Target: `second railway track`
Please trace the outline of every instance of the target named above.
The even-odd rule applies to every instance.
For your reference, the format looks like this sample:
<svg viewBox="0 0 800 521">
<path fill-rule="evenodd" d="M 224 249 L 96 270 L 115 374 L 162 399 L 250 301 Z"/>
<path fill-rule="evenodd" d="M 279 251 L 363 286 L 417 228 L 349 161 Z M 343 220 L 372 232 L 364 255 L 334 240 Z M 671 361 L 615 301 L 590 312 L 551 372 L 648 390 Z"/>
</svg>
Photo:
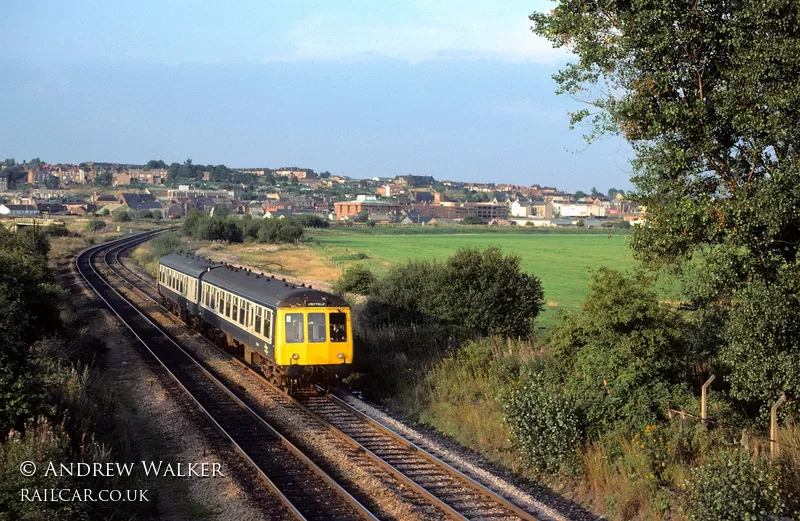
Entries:
<svg viewBox="0 0 800 521">
<path fill-rule="evenodd" d="M 102 275 L 96 264 L 98 256 L 105 264 L 107 252 L 137 244 L 154 234 L 150 233 L 123 239 L 109 245 L 101 245 L 86 250 L 77 257 L 76 264 L 78 271 L 87 283 L 167 372 L 189 396 L 214 425 L 249 463 L 254 466 L 264 482 L 297 519 L 326 521 L 378 519 L 290 443 L 177 344 L 160 328 L 110 285 Z"/>
<path fill-rule="evenodd" d="M 407 440 L 379 422 L 352 407 L 339 398 L 323 393 L 306 392 L 295 398 L 290 397 L 260 377 L 258 385 L 276 394 L 276 398 L 306 417 L 310 421 L 319 423 L 371 464 L 379 466 L 410 491 L 420 500 L 428 502 L 438 514 L 432 516 L 464 520 L 522 520 L 533 521 L 540 519 L 496 492 Z M 119 257 L 122 252 L 130 248 L 131 244 L 122 244 L 109 250 L 103 257 L 107 269 L 155 305 L 160 305 L 155 286 L 124 264 Z M 246 389 L 236 382 L 228 382 L 228 393 L 258 409 L 249 397 Z M 252 368 L 226 353 L 234 365 L 252 375 L 258 374 Z M 217 378 L 224 381 L 226 377 L 217 373 L 213 368 L 207 367 L 203 371 L 212 371 Z"/>
</svg>

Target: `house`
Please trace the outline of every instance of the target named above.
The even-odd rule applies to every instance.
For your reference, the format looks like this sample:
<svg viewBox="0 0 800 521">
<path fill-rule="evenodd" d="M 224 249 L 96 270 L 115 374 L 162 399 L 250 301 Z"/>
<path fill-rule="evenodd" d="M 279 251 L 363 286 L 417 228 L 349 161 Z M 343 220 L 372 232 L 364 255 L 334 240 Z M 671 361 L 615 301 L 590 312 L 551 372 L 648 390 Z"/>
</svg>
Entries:
<svg viewBox="0 0 800 521">
<path fill-rule="evenodd" d="M 0 176 L 0 191 L 7 191 L 9 190 L 9 186 L 8 177 L 3 175 L 4 176 Z"/>
<path fill-rule="evenodd" d="M 395 216 L 387 213 L 374 213 L 369 215 L 369 220 L 376 222 L 378 224 L 391 224 L 396 220 Z"/>
<path fill-rule="evenodd" d="M 166 208 L 166 217 L 169 219 L 176 219 L 184 217 L 184 209 L 183 205 L 177 203 L 173 203 Z"/>
<path fill-rule="evenodd" d="M 117 203 L 117 199 L 111 195 L 98 194 L 98 192 L 94 192 L 92 196 L 91 200 L 97 207 L 103 206 L 109 204 L 113 204 Z"/>
<path fill-rule="evenodd" d="M 67 213 L 71 215 L 76 215 L 80 216 L 85 215 L 89 213 L 86 204 L 66 204 Z"/>
<path fill-rule="evenodd" d="M 112 175 L 112 186 L 123 186 L 130 185 L 132 179 L 130 175 L 126 173 L 117 173 Z"/>
<path fill-rule="evenodd" d="M 291 212 L 283 210 L 278 210 L 274 211 L 266 211 L 263 218 L 278 219 L 283 219 L 287 217 L 291 217 Z"/>
<path fill-rule="evenodd" d="M 147 210 L 155 210 L 162 211 L 162 206 L 151 193 L 144 193 L 140 194 L 136 193 L 121 193 L 118 197 L 118 202 L 121 204 L 127 205 L 130 209 L 138 211 Z"/>
<path fill-rule="evenodd" d="M 37 208 L 41 214 L 63 214 L 68 212 L 66 206 L 57 202 L 47 201 L 45 202 L 41 202 L 37 204 Z"/>
<path fill-rule="evenodd" d="M 248 205 L 248 214 L 254 217 L 263 217 L 265 213 L 261 203 L 255 202 Z"/>
<path fill-rule="evenodd" d="M 27 180 L 28 184 L 44 184 L 50 176 L 50 172 L 43 170 L 31 170 L 28 172 L 28 176 Z"/>
<path fill-rule="evenodd" d="M 39 208 L 35 205 L 6 204 L 0 204 L 0 215 L 15 216 L 26 216 L 39 215 Z"/>
</svg>

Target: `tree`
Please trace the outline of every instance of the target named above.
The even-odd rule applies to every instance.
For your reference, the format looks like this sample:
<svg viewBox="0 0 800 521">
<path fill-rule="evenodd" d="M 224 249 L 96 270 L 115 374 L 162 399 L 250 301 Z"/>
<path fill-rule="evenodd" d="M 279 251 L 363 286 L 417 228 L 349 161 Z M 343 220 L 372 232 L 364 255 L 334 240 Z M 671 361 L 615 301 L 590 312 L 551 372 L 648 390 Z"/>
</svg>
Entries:
<svg viewBox="0 0 800 521">
<path fill-rule="evenodd" d="M 113 177 L 110 171 L 106 170 L 95 175 L 95 181 L 98 185 L 102 186 L 107 187 L 111 186 L 113 181 Z"/>
<path fill-rule="evenodd" d="M 556 357 L 562 365 L 564 391 L 577 400 L 586 420 L 588 437 L 596 439 L 613 429 L 642 428 L 649 422 L 662 418 L 667 406 L 680 403 L 681 393 L 685 391 L 684 375 L 695 359 L 684 337 L 683 323 L 676 311 L 660 304 L 649 279 L 641 274 L 630 277 L 609 268 L 601 268 L 592 274 L 589 293 L 578 312 L 563 315 L 553 329 L 550 342 Z"/>
<path fill-rule="evenodd" d="M 669 265 L 674 269 L 686 267 L 693 259 L 702 258 L 708 273 L 726 273 L 701 297 L 714 305 L 701 313 L 707 333 L 723 340 L 713 357 L 731 373 L 726 379 L 734 396 L 765 408 L 769 401 L 753 391 L 753 386 L 765 384 L 772 394 L 779 390 L 769 383 L 771 371 L 779 370 L 782 390 L 800 395 L 800 346 L 791 326 L 797 319 L 758 300 L 768 295 L 796 310 L 800 275 L 797 264 L 800 241 L 800 124 L 800 84 L 796 79 L 800 69 L 800 11 L 792 0 L 681 3 L 662 0 L 635 3 L 583 2 L 564 0 L 549 14 L 532 14 L 534 31 L 576 54 L 579 58 L 555 75 L 559 92 L 579 97 L 590 106 L 571 114 L 572 125 L 589 124 L 589 141 L 608 134 L 623 134 L 635 151 L 634 169 L 635 201 L 646 206 L 649 226 L 636 228 L 630 241 L 637 257 L 652 266 Z M 766 356 L 736 357 L 753 345 L 754 338 L 761 338 Z M 755 309 L 768 313 L 772 319 L 741 327 Z M 761 374 L 759 383 L 749 379 Z"/>
<path fill-rule="evenodd" d="M 465 217 L 461 220 L 461 224 L 466 225 L 484 225 L 488 223 L 476 215 L 470 214 Z"/>
<path fill-rule="evenodd" d="M 370 220 L 369 219 L 369 214 L 365 211 L 361 211 L 353 220 L 354 222 L 361 223 L 365 223 Z"/>
<path fill-rule="evenodd" d="M 105 221 L 99 219 L 95 219 L 88 222 L 86 228 L 90 232 L 94 232 L 102 229 L 106 227 Z"/>
<path fill-rule="evenodd" d="M 574 195 L 576 199 L 582 199 L 587 197 L 587 194 L 584 192 L 580 190 L 577 190 Z"/>
<path fill-rule="evenodd" d="M 425 261 L 412 261 L 394 266 L 387 276 L 374 284 L 364 315 L 369 326 L 392 324 L 406 325 L 439 322 L 453 327 L 464 328 L 478 334 L 497 334 L 524 338 L 530 335 L 533 321 L 543 307 L 541 283 L 538 278 L 521 271 L 519 257 L 515 255 L 504 256 L 498 248 L 488 248 L 484 251 L 464 247 L 443 263 L 433 263 Z"/>
<path fill-rule="evenodd" d="M 368 295 L 375 281 L 375 277 L 369 268 L 360 264 L 356 264 L 347 268 L 342 274 L 340 278 L 334 285 L 334 289 L 338 294 L 351 293 L 355 293 L 364 295 Z"/>
<path fill-rule="evenodd" d="M 133 219 L 128 211 L 120 211 L 116 213 L 115 213 L 113 217 L 113 220 L 117 222 L 129 222 Z"/>
<path fill-rule="evenodd" d="M 163 169 L 167 168 L 167 166 L 163 160 L 151 160 L 146 164 L 145 169 L 148 170 Z"/>
</svg>

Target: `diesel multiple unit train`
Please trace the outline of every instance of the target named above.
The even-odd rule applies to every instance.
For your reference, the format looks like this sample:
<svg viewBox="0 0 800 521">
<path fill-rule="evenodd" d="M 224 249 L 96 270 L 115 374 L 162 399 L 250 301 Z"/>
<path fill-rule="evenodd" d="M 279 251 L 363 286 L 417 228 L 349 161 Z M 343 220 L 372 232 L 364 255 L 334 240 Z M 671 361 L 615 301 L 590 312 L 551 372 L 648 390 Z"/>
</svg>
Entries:
<svg viewBox="0 0 800 521">
<path fill-rule="evenodd" d="M 219 335 L 230 345 L 243 348 L 246 361 L 261 366 L 266 375 L 280 378 L 284 382 L 299 380 L 319 382 L 347 376 L 350 372 L 353 356 L 352 332 L 349 305 L 341 297 L 304 286 L 297 286 L 283 280 L 186 254 L 169 254 L 159 260 L 157 286 L 165 305 L 189 324 L 207 333 Z"/>
</svg>

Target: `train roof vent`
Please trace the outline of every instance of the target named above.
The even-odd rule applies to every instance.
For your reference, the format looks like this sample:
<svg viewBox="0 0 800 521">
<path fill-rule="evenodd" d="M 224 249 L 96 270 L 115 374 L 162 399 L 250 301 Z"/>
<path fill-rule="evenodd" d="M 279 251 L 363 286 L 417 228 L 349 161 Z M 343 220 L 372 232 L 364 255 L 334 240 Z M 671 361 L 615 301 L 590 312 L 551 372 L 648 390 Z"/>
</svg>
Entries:
<svg viewBox="0 0 800 521">
<path fill-rule="evenodd" d="M 285 287 L 289 287 L 289 285 L 285 283 L 284 286 Z"/>
</svg>

